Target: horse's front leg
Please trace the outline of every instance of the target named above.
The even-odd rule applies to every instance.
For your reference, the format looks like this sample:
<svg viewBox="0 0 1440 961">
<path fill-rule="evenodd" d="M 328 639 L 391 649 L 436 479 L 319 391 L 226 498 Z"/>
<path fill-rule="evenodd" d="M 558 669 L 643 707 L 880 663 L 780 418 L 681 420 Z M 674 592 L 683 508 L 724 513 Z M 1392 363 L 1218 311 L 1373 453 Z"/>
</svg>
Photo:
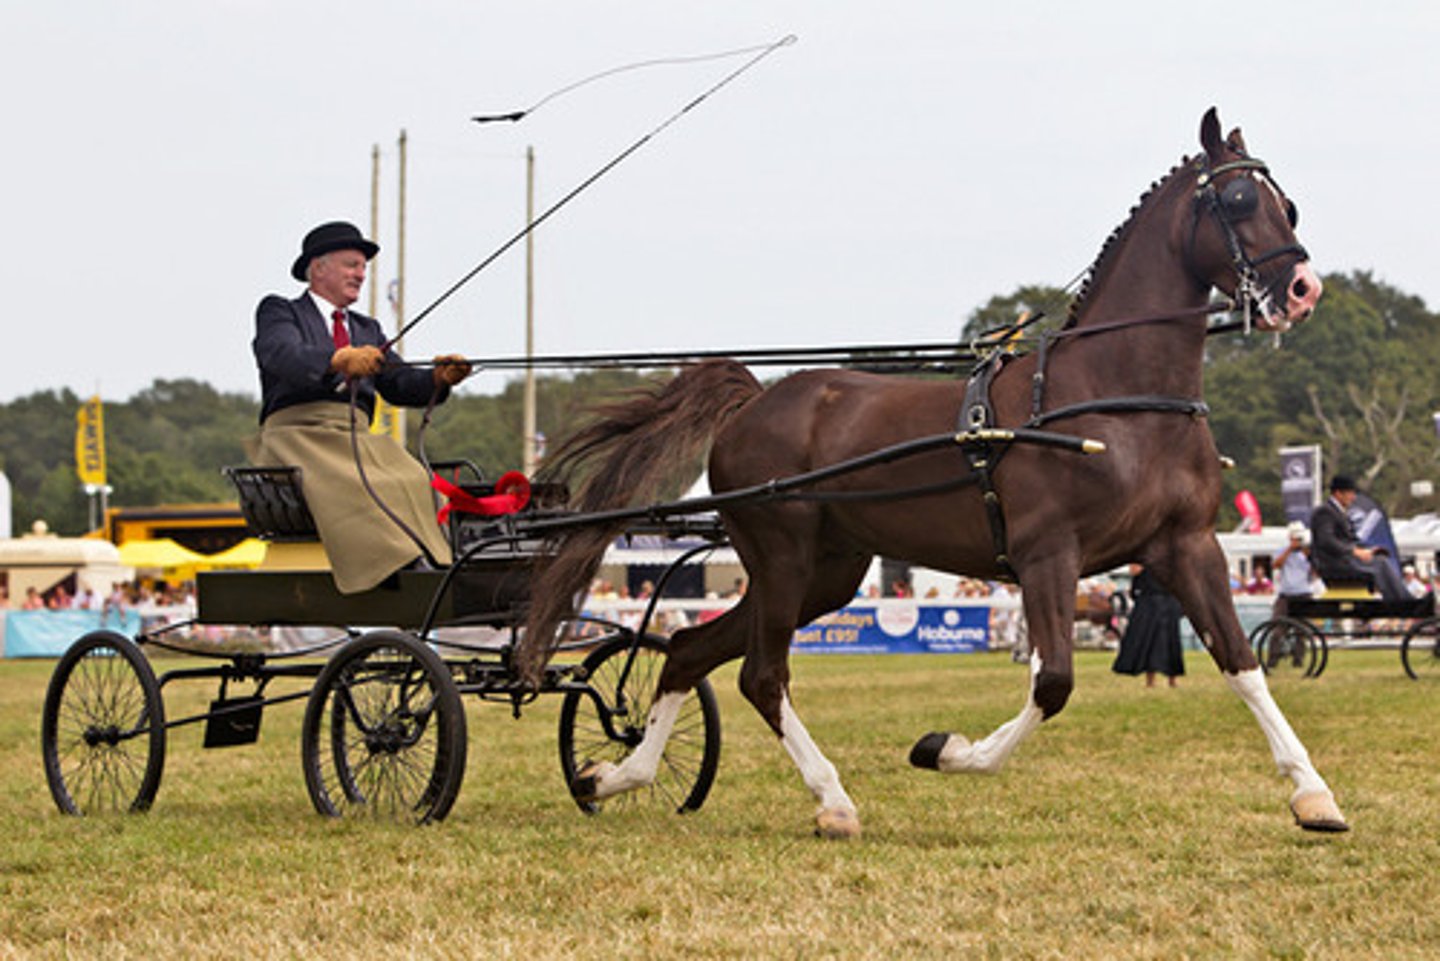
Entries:
<svg viewBox="0 0 1440 961">
<path fill-rule="evenodd" d="M 1327 784 L 1314 767 L 1307 752 L 1272 697 L 1264 675 L 1244 635 L 1231 597 L 1224 555 L 1212 533 L 1198 534 L 1177 546 L 1172 555 L 1157 565 L 1155 573 L 1173 592 L 1228 683 L 1252 711 L 1266 737 L 1280 773 L 1290 778 L 1295 787 L 1289 803 L 1298 824 L 1304 829 L 1331 832 L 1345 831 L 1349 828 Z"/>
<path fill-rule="evenodd" d="M 796 766 L 805 785 L 820 804 L 815 815 L 816 835 L 830 839 L 845 839 L 859 836 L 861 829 L 857 808 L 841 783 L 836 767 L 820 750 L 794 710 L 789 696 L 788 645 L 793 628 L 777 621 L 770 629 L 770 644 L 763 636 L 747 653 L 739 678 L 741 691 L 779 738 L 782 745 Z"/>
<path fill-rule="evenodd" d="M 1077 568 L 1072 559 L 1053 557 L 1044 564 L 1030 566 L 1021 574 L 1024 608 L 1031 636 L 1031 675 L 1027 702 L 1019 714 L 983 739 L 973 743 L 957 733 L 931 732 L 915 744 L 910 753 L 910 761 L 913 766 L 948 772 L 997 773 L 1023 741 L 1043 722 L 1063 708 L 1073 687 L 1072 638 Z"/>
</svg>

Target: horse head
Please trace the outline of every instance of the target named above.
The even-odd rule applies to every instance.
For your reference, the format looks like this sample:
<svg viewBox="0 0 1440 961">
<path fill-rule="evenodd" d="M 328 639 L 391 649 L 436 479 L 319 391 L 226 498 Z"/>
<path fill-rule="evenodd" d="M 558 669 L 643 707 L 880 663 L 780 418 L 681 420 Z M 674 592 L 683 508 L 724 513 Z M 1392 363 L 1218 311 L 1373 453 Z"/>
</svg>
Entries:
<svg viewBox="0 0 1440 961">
<path fill-rule="evenodd" d="M 1294 231 L 1298 221 L 1297 207 L 1277 184 L 1264 162 L 1249 155 L 1238 127 L 1223 139 L 1216 109 L 1211 107 L 1202 118 L 1200 140 L 1205 152 L 1192 162 L 1196 172 L 1195 207 L 1187 255 L 1192 272 L 1202 284 L 1218 288 L 1256 314 L 1258 327 L 1283 331 L 1311 316 L 1323 287 Z"/>
</svg>

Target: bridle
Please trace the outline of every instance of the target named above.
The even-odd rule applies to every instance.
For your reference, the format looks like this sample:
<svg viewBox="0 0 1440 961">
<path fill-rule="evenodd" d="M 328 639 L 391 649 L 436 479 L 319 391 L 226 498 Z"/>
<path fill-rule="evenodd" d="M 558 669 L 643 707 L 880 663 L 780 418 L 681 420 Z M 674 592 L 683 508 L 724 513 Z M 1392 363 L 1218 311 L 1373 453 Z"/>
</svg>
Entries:
<svg viewBox="0 0 1440 961">
<path fill-rule="evenodd" d="M 1187 268 L 1200 284 L 1208 288 L 1212 284 L 1194 268 L 1194 250 L 1203 212 L 1207 210 L 1213 215 L 1219 227 L 1237 278 L 1234 298 L 1242 309 L 1245 333 L 1250 333 L 1252 307 L 1264 308 L 1278 294 L 1273 288 L 1283 282 L 1283 277 L 1278 277 L 1268 285 L 1261 283 L 1259 267 L 1285 255 L 1295 255 L 1297 262 L 1309 259 L 1307 250 L 1298 243 L 1283 245 L 1253 257 L 1248 254 L 1238 235 L 1237 225 L 1255 214 L 1260 202 L 1258 183 L 1263 182 L 1272 189 L 1284 206 L 1288 223 L 1293 230 L 1298 224 L 1298 209 L 1278 185 L 1263 160 L 1246 156 L 1210 168 L 1209 157 L 1203 154 L 1196 161 L 1195 212 L 1186 253 Z M 1222 174 L 1246 170 L 1250 174 L 1234 177 L 1222 186 L 1217 181 Z"/>
</svg>

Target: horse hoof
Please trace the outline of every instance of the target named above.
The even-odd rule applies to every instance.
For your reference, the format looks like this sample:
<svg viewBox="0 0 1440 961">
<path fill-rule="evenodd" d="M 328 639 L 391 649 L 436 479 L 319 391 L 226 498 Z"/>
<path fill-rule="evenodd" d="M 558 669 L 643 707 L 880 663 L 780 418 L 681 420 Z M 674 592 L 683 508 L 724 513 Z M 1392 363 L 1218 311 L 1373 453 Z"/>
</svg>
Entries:
<svg viewBox="0 0 1440 961">
<path fill-rule="evenodd" d="M 848 808 L 824 809 L 817 814 L 815 833 L 822 838 L 832 840 L 843 840 L 858 837 L 861 832 L 860 823 L 856 812 Z"/>
<path fill-rule="evenodd" d="M 909 755 L 909 762 L 915 767 L 934 770 L 939 770 L 939 763 L 940 755 L 950 737 L 948 733 L 932 732 L 923 737 L 913 746 Z"/>
<path fill-rule="evenodd" d="M 1330 833 L 1347 832 L 1350 828 L 1333 797 L 1329 792 L 1310 792 L 1292 798 L 1291 809 L 1298 825 L 1305 830 Z"/>
<path fill-rule="evenodd" d="M 599 780 L 602 773 L 602 763 L 591 761 L 583 765 L 577 772 L 570 784 L 570 791 L 574 799 L 581 802 L 592 802 L 598 800 Z"/>
</svg>

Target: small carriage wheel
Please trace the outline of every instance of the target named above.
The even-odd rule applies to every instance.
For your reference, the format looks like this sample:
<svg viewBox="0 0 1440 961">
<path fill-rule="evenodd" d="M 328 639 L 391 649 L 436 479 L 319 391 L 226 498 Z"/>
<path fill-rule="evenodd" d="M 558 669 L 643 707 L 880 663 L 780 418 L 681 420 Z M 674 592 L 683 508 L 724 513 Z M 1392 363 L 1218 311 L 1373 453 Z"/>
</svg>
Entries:
<svg viewBox="0 0 1440 961">
<path fill-rule="evenodd" d="M 650 634 L 637 638 L 620 634 L 602 642 L 583 662 L 587 689 L 566 691 L 561 708 L 558 739 L 562 771 L 567 785 L 574 783 L 577 773 L 591 762 L 621 763 L 633 750 L 642 738 L 666 654 L 666 641 Z M 575 799 L 581 810 L 594 815 L 607 805 L 616 809 L 661 807 L 681 813 L 698 810 L 706 799 L 718 770 L 721 736 L 719 707 L 708 679 L 703 679 L 687 694 L 651 785 L 601 801 Z M 632 647 L 636 655 L 630 665 Z"/>
<path fill-rule="evenodd" d="M 1297 673 L 1304 677 L 1317 677 L 1324 667 L 1325 643 L 1323 635 L 1308 622 L 1297 618 L 1281 617 L 1262 623 L 1251 632 L 1250 641 L 1262 668 L 1267 675 L 1292 675 Z"/>
<path fill-rule="evenodd" d="M 316 811 L 328 817 L 366 817 L 422 823 L 444 819 L 458 795 L 465 769 L 467 735 L 463 704 L 448 666 L 430 647 L 410 634 L 391 630 L 370 632 L 344 645 L 321 670 L 307 703 L 302 732 L 302 762 L 308 791 Z"/>
<path fill-rule="evenodd" d="M 45 773 L 52 796 L 62 813 L 76 815 L 125 810 L 142 813 L 152 805 L 162 776 L 166 743 L 165 719 L 159 684 L 146 657 L 132 640 L 111 631 L 94 631 L 78 639 L 61 657 L 50 680 L 43 707 L 41 736 Z"/>
<path fill-rule="evenodd" d="M 1421 620 L 1413 625 L 1403 638 L 1401 649 L 1402 664 L 1407 675 L 1413 679 L 1440 678 L 1440 618 L 1432 617 Z"/>
</svg>

